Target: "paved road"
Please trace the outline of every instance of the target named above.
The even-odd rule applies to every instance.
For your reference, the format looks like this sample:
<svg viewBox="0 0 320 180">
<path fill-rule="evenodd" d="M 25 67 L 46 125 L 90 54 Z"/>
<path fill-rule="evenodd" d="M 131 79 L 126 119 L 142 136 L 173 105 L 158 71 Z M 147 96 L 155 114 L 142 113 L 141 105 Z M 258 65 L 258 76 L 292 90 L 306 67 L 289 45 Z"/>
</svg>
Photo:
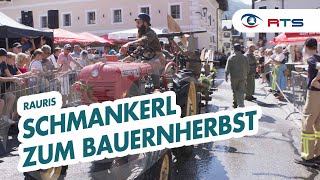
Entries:
<svg viewBox="0 0 320 180">
<path fill-rule="evenodd" d="M 193 157 L 175 160 L 173 167 L 173 178 L 187 180 L 211 180 L 215 179 L 220 180 L 252 180 L 263 179 L 261 180 L 280 179 L 320 179 L 319 171 L 315 169 L 302 167 L 293 163 L 293 159 L 299 157 L 300 129 L 299 131 L 300 122 L 297 118 L 293 119 L 285 120 L 289 108 L 288 104 L 282 102 L 278 103 L 272 95 L 264 98 L 266 93 L 258 86 L 256 92 L 256 96 L 258 99 L 257 104 L 261 106 L 263 110 L 263 115 L 259 125 L 259 133 L 255 136 L 247 137 L 212 143 L 197 145 L 194 150 Z M 232 97 L 230 88 L 230 84 L 223 81 L 223 70 L 219 70 L 219 74 L 217 82 L 219 85 L 219 91 L 214 93 L 212 101 L 209 106 L 208 111 L 215 112 L 222 110 L 230 109 L 232 105 Z M 4 157 L 0 157 L 0 166 L 1 172 L 0 179 L 23 179 L 22 175 L 16 171 L 16 166 L 19 159 L 16 151 L 14 151 Z M 84 163 L 76 165 L 69 166 L 67 179 L 89 179 L 88 174 L 90 163 Z M 11 148 L 16 144 L 12 136 L 8 146 Z M 250 102 L 246 102 L 246 106 L 255 105 L 255 103 Z"/>
</svg>

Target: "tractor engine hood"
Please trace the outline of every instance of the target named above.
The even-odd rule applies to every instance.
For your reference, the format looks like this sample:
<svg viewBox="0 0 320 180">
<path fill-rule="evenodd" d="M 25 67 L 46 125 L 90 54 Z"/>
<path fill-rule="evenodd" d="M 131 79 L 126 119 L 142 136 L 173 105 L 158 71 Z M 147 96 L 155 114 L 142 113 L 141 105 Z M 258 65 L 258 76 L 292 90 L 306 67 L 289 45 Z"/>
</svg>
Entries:
<svg viewBox="0 0 320 180">
<path fill-rule="evenodd" d="M 152 73 L 152 68 L 149 64 L 145 63 L 136 63 L 114 62 L 108 63 L 97 63 L 93 65 L 86 66 L 80 73 L 80 79 L 81 83 L 85 84 L 90 86 L 92 90 L 89 93 L 90 98 L 94 98 L 97 102 L 110 101 L 125 98 L 134 82 Z M 87 92 L 82 92 L 82 95 L 88 96 Z M 86 104 L 91 104 L 87 101 L 82 101 Z"/>
</svg>

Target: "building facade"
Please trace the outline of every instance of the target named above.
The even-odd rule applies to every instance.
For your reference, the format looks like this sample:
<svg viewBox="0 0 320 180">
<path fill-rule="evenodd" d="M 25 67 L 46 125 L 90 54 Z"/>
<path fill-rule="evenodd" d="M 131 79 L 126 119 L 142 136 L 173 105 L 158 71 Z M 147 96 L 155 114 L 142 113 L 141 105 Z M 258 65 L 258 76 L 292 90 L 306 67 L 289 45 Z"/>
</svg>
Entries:
<svg viewBox="0 0 320 180">
<path fill-rule="evenodd" d="M 98 35 L 105 35 L 111 32 L 135 28 L 135 24 L 134 20 L 140 12 L 148 13 L 151 17 L 152 26 L 159 29 L 168 29 L 167 24 L 167 14 L 171 15 L 181 27 L 184 30 L 207 30 L 207 33 L 195 35 L 197 40 L 198 48 L 217 48 L 218 27 L 217 24 L 221 24 L 221 18 L 222 10 L 218 10 L 222 3 L 227 4 L 227 0 L 163 0 L 160 2 L 157 0 L 119 0 L 115 1 L 107 0 L 57 0 L 53 1 L 43 0 L 11 0 L 7 1 L 0 1 L 0 11 L 17 21 L 21 21 L 21 11 L 33 11 L 34 28 L 44 29 L 48 29 L 48 10 L 59 10 L 59 27 L 75 33 L 86 32 L 92 33 Z"/>
<path fill-rule="evenodd" d="M 254 6 L 255 9 L 319 9 L 320 7 L 320 1 L 318 0 L 309 0 L 305 1 L 297 0 L 257 0 L 259 1 L 255 1 Z M 273 46 L 267 44 L 268 41 L 272 41 L 274 37 L 278 36 L 281 33 L 257 33 L 255 36 L 255 43 L 259 46 L 268 46 L 266 47 Z"/>
</svg>

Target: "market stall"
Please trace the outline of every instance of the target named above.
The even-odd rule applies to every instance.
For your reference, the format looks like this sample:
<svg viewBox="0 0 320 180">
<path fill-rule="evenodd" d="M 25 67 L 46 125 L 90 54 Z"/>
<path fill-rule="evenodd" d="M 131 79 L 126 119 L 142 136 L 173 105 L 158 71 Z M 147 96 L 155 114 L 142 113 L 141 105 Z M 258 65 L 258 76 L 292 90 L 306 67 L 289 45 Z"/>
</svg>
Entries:
<svg viewBox="0 0 320 180">
<path fill-rule="evenodd" d="M 38 38 L 43 36 L 47 38 L 52 39 L 53 38 L 53 34 L 52 32 L 48 32 L 37 29 L 27 26 L 24 25 L 17 22 L 6 15 L 4 13 L 0 12 L 0 46 L 6 47 L 6 49 L 9 49 L 9 43 L 10 39 L 19 39 L 24 37 L 31 38 Z"/>
</svg>

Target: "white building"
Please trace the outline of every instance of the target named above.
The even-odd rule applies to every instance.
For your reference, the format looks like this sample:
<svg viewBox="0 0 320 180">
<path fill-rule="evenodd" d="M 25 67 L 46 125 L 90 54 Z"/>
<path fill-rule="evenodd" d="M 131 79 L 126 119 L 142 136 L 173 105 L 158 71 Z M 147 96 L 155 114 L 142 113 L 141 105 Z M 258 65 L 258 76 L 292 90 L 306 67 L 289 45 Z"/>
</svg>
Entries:
<svg viewBox="0 0 320 180">
<path fill-rule="evenodd" d="M 255 2 L 254 7 L 256 9 L 316 9 L 320 8 L 320 0 L 259 0 Z M 266 46 L 272 46 L 267 44 L 268 41 L 272 41 L 274 37 L 278 36 L 280 34 L 278 33 L 257 33 L 255 36 L 255 43 L 263 41 Z"/>
<path fill-rule="evenodd" d="M 21 11 L 33 11 L 34 27 L 41 29 L 47 29 L 48 23 L 47 11 L 55 9 L 59 10 L 59 17 L 60 28 L 62 28 L 76 33 L 87 32 L 99 35 L 105 35 L 111 32 L 135 28 L 134 20 L 140 12 L 144 12 L 150 14 L 152 21 L 152 26 L 158 29 L 167 29 L 167 14 L 171 15 L 177 22 L 181 26 L 182 30 L 207 30 L 207 33 L 203 34 L 195 35 L 198 48 L 206 48 L 217 49 L 217 40 L 221 34 L 217 31 L 221 25 L 222 10 L 217 9 L 221 7 L 227 8 L 227 0 L 164 0 L 160 1 L 156 0 L 118 0 L 114 1 L 108 0 L 57 0 L 53 1 L 45 0 L 0 0 L 0 11 L 12 18 L 21 21 Z"/>
</svg>

